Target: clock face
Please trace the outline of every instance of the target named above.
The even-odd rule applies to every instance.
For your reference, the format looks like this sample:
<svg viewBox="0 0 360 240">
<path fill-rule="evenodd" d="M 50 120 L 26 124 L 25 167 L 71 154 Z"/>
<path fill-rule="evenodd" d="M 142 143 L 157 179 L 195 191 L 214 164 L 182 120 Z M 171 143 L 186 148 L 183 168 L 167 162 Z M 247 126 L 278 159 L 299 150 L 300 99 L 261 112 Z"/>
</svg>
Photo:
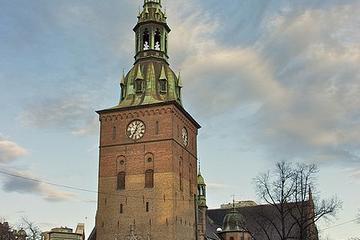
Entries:
<svg viewBox="0 0 360 240">
<path fill-rule="evenodd" d="M 186 147 L 188 144 L 188 133 L 185 127 L 184 129 L 183 127 L 182 132 L 182 137 L 183 143 Z"/>
<path fill-rule="evenodd" d="M 142 121 L 138 120 L 133 120 L 135 121 L 130 122 L 127 128 L 127 132 L 126 132 L 128 137 L 133 140 L 137 140 L 143 137 L 145 132 L 145 125 Z"/>
</svg>

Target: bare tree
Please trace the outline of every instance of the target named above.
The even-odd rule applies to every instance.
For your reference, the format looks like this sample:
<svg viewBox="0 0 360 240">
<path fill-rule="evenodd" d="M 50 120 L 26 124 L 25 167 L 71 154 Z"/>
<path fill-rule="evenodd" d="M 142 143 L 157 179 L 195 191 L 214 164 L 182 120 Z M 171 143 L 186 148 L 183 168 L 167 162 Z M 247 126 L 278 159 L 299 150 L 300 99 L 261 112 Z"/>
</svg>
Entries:
<svg viewBox="0 0 360 240">
<path fill-rule="evenodd" d="M 259 175 L 255 180 L 256 188 L 259 197 L 266 203 L 272 206 L 273 212 L 269 213 L 259 213 L 257 217 L 262 220 L 256 222 L 264 226 L 259 227 L 269 239 L 278 239 L 282 240 L 295 239 L 303 240 L 308 239 L 317 239 L 318 234 L 315 225 L 318 220 L 334 215 L 342 203 L 335 198 L 328 200 L 314 201 L 311 189 L 315 188 L 316 177 L 318 173 L 318 168 L 314 165 L 299 164 L 295 166 L 289 163 L 283 161 L 276 164 L 274 171 L 270 171 L 264 174 Z"/>
<path fill-rule="evenodd" d="M 41 238 L 42 233 L 38 225 L 24 217 L 23 216 L 20 226 L 26 231 L 28 238 L 27 236 L 27 240 L 41 240 L 42 236 Z"/>
<path fill-rule="evenodd" d="M 306 164 L 297 164 L 293 169 L 293 180 L 292 180 L 295 184 L 295 190 L 293 196 L 293 203 L 294 209 L 290 213 L 293 219 L 296 223 L 299 230 L 299 239 L 307 239 L 319 235 L 315 226 L 316 222 L 323 218 L 328 219 L 330 217 L 334 217 L 338 209 L 341 208 L 341 202 L 335 197 L 331 198 L 327 200 L 320 200 L 314 199 L 312 191 L 315 187 L 315 183 L 317 178 L 318 170 L 317 166 L 313 164 L 308 165 Z"/>
</svg>

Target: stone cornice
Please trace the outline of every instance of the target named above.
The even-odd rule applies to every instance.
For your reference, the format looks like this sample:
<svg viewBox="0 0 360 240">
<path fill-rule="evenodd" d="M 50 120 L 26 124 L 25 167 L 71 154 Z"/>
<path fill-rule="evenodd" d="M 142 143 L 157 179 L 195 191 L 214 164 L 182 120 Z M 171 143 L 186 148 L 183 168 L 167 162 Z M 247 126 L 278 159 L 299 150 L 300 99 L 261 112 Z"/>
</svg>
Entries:
<svg viewBox="0 0 360 240">
<path fill-rule="evenodd" d="M 151 104 L 134 106 L 124 107 L 115 107 L 113 108 L 96 111 L 100 116 L 104 114 L 113 113 L 118 113 L 131 110 L 142 110 L 143 114 L 148 113 L 148 114 L 152 111 L 154 111 L 149 108 L 154 107 L 159 107 L 174 106 L 182 113 L 187 117 L 187 119 L 191 121 L 197 129 L 201 128 L 200 124 L 188 113 L 177 101 L 166 101 L 168 102 L 163 102 Z M 167 108 L 164 108 L 163 110 L 162 108 L 162 112 L 165 113 L 169 110 L 171 109 Z M 125 116 L 119 116 L 122 118 Z M 159 111 L 160 115 L 161 111 Z"/>
</svg>

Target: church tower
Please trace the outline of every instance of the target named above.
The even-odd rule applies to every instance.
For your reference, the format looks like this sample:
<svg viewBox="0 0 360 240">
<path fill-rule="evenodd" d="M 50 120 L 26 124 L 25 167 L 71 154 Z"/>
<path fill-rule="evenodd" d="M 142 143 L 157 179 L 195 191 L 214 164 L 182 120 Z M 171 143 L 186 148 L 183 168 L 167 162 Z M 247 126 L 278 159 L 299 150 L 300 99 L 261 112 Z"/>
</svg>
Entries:
<svg viewBox="0 0 360 240">
<path fill-rule="evenodd" d="M 144 0 L 143 10 L 138 14 L 138 22 L 134 28 L 135 36 L 135 62 L 133 68 L 121 79 L 121 97 L 118 105 L 108 109 L 98 111 L 100 122 L 100 141 L 99 158 L 98 201 L 95 230 L 97 240 L 124 240 L 128 239 L 159 240 L 165 239 L 174 240 L 197 240 L 196 207 L 197 179 L 197 136 L 200 126 L 182 106 L 181 94 L 182 88 L 181 79 L 170 69 L 168 61 L 168 36 L 170 29 L 166 22 L 167 17 L 162 8 L 161 0 Z"/>
<path fill-rule="evenodd" d="M 206 236 L 207 216 L 207 210 L 208 208 L 206 202 L 206 186 L 205 181 L 202 175 L 201 174 L 200 167 L 197 178 L 198 189 L 197 192 L 197 210 L 198 215 L 197 222 L 198 230 L 197 228 L 198 234 L 198 240 L 206 240 Z"/>
</svg>

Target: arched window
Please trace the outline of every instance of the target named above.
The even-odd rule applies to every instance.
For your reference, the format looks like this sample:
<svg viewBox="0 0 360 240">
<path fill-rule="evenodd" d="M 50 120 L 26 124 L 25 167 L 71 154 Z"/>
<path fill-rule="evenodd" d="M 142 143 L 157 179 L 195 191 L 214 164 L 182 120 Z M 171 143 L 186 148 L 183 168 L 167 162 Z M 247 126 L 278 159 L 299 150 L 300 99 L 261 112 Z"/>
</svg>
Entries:
<svg viewBox="0 0 360 240">
<path fill-rule="evenodd" d="M 167 44 L 168 46 L 167 34 L 165 34 L 165 41 L 164 45 L 165 49 L 165 53 L 167 54 L 168 48 Z"/>
<path fill-rule="evenodd" d="M 125 189 L 125 185 L 126 173 L 124 172 L 119 172 L 117 176 L 117 189 L 119 190 L 123 190 Z"/>
<path fill-rule="evenodd" d="M 230 237 L 230 240 L 234 240 L 234 237 Z"/>
<path fill-rule="evenodd" d="M 155 46 L 155 50 L 156 50 L 160 51 L 161 49 L 161 34 L 158 28 L 157 30 L 156 28 L 154 40 Z"/>
<path fill-rule="evenodd" d="M 143 50 L 149 50 L 150 48 L 150 35 L 148 29 L 145 29 L 143 35 Z"/>
<path fill-rule="evenodd" d="M 145 176 L 145 188 L 153 188 L 154 186 L 154 171 L 151 169 L 147 170 L 146 169 Z"/>
</svg>

